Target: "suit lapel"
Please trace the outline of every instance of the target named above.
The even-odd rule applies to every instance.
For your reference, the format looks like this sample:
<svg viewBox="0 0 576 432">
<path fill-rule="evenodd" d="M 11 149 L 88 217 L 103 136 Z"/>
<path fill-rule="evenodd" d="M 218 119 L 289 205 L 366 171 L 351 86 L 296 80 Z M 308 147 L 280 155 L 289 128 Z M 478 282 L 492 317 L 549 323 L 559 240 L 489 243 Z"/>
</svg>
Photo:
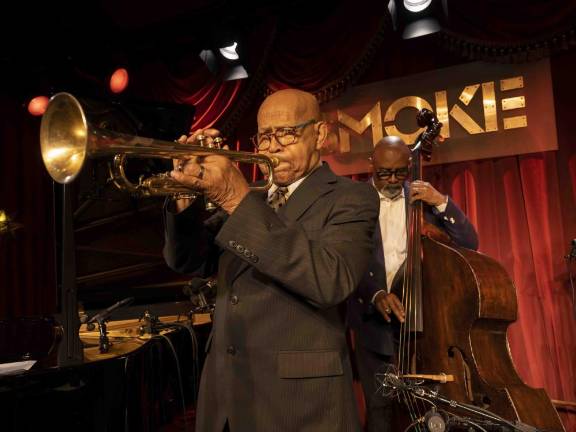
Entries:
<svg viewBox="0 0 576 432">
<path fill-rule="evenodd" d="M 332 172 L 327 164 L 323 164 L 306 178 L 303 182 L 293 193 L 288 200 L 286 205 L 279 210 L 278 214 L 283 218 L 289 220 L 297 220 L 321 197 L 335 188 L 335 184 L 337 180 L 337 176 Z"/>
<path fill-rule="evenodd" d="M 304 213 L 309 208 L 322 196 L 334 189 L 338 177 L 332 172 L 327 164 L 323 164 L 306 178 L 293 193 L 289 198 L 286 204 L 278 210 L 277 215 L 283 219 L 290 220 L 298 220 Z M 239 258 L 229 260 L 227 274 L 230 275 L 230 285 L 243 273 L 250 267 L 249 263 Z M 267 192 L 262 192 L 262 199 L 266 200 L 267 196 Z"/>
</svg>

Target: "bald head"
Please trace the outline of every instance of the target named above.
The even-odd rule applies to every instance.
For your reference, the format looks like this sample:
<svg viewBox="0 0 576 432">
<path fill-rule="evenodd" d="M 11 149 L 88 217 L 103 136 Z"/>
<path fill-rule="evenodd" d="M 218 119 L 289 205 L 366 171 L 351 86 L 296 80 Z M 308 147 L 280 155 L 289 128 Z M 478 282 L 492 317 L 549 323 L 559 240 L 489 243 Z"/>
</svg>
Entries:
<svg viewBox="0 0 576 432">
<path fill-rule="evenodd" d="M 383 138 L 375 145 L 372 157 L 373 161 L 377 159 L 383 164 L 394 164 L 398 163 L 406 167 L 410 161 L 411 153 L 409 149 L 401 138 L 396 136 L 387 136 Z"/>
<path fill-rule="evenodd" d="M 411 152 L 402 139 L 396 136 L 386 136 L 379 141 L 375 146 L 372 156 L 372 164 L 374 184 L 379 191 L 392 200 L 401 194 L 403 181 L 407 178 L 411 157 Z"/>
<path fill-rule="evenodd" d="M 281 121 L 286 120 L 286 117 L 294 117 L 291 119 L 295 121 L 313 119 L 319 120 L 320 112 L 320 108 L 317 100 L 313 94 L 303 91 L 295 89 L 284 89 L 276 92 L 267 97 L 259 108 L 258 115 L 258 122 L 260 125 L 261 117 L 265 116 L 265 120 L 268 122 L 276 120 Z"/>
</svg>

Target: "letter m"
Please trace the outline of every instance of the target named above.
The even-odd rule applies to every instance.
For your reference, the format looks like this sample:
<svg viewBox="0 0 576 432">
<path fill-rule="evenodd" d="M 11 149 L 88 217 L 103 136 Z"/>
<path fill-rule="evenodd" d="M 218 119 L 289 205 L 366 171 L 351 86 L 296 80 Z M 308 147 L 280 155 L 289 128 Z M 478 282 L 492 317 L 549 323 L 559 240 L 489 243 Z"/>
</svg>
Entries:
<svg viewBox="0 0 576 432">
<path fill-rule="evenodd" d="M 377 102 L 367 114 L 359 121 L 340 110 L 337 110 L 338 122 L 350 129 L 359 135 L 362 135 L 367 128 L 371 125 L 372 133 L 372 144 L 375 145 L 379 140 L 383 138 L 383 133 L 381 107 L 380 102 Z M 350 152 L 350 134 L 346 129 L 339 127 L 340 154 Z"/>
</svg>

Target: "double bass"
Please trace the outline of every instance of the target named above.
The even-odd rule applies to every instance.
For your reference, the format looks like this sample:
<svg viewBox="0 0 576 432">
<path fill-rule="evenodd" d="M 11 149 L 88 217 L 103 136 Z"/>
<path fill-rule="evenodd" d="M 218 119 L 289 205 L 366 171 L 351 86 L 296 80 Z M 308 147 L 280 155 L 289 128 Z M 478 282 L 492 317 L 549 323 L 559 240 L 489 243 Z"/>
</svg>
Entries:
<svg viewBox="0 0 576 432">
<path fill-rule="evenodd" d="M 506 335 L 508 326 L 517 319 L 517 307 L 515 287 L 505 269 L 495 260 L 481 253 L 455 246 L 446 235 L 437 228 L 424 222 L 422 202 L 416 201 L 409 206 L 407 228 L 408 232 L 407 255 L 400 294 L 406 314 L 405 322 L 400 324 L 397 369 L 394 373 L 386 373 L 381 381 L 390 393 L 398 397 L 410 418 L 409 423 L 403 425 L 406 431 L 447 430 L 546 431 L 565 432 L 560 419 L 545 390 L 528 387 L 517 374 L 511 357 Z M 417 117 L 418 125 L 426 130 L 421 133 L 412 150 L 411 180 L 421 180 L 423 160 L 430 160 L 432 148 L 440 133 L 442 125 L 430 110 L 421 110 Z"/>
</svg>

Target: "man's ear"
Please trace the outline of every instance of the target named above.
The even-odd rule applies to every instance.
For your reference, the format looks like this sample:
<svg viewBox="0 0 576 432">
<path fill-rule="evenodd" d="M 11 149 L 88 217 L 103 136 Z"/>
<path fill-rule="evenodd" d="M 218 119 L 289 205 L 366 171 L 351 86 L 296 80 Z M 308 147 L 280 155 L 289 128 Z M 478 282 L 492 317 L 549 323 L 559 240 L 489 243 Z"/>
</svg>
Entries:
<svg viewBox="0 0 576 432">
<path fill-rule="evenodd" d="M 320 150 L 324 146 L 328 133 L 328 128 L 327 123 L 323 121 L 320 121 L 316 123 L 317 131 L 317 135 L 316 150 Z"/>
</svg>

